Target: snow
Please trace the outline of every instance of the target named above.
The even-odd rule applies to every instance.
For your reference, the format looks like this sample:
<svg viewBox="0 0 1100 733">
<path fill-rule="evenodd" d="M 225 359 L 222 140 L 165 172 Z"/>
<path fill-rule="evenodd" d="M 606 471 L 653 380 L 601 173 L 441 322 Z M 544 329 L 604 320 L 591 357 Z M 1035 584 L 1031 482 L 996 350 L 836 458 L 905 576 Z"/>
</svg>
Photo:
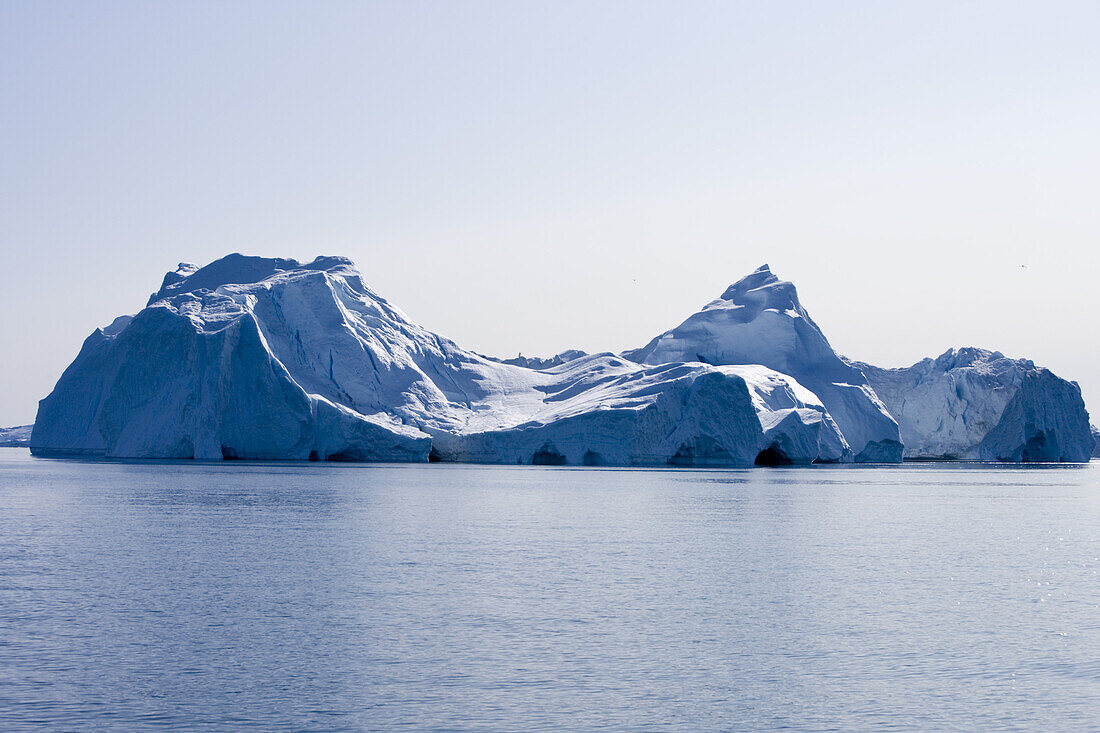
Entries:
<svg viewBox="0 0 1100 733">
<path fill-rule="evenodd" d="M 1091 452 L 1087 414 L 1077 385 L 1061 379 L 1028 360 L 1007 358 L 999 352 L 975 348 L 951 349 L 934 359 L 928 358 L 907 368 L 884 369 L 861 363 L 855 363 L 866 374 L 877 394 L 899 420 L 906 458 L 1029 461 L 1084 461 Z"/>
<path fill-rule="evenodd" d="M 427 460 L 624 465 L 751 465 L 766 447 L 790 462 L 849 460 L 851 450 L 819 400 L 797 380 L 761 366 L 713 366 L 702 363 L 642 365 L 611 354 L 582 355 L 567 352 L 550 368 L 534 369 L 485 358 L 419 326 L 366 285 L 350 260 L 326 256 L 309 263 L 231 255 L 201 268 L 185 264 L 169 275 L 143 311 L 92 334 L 51 395 L 42 400 L 31 443 L 35 453 L 211 459 Z"/>
<path fill-rule="evenodd" d="M 831 416 L 855 454 L 856 461 L 900 461 L 902 449 L 898 425 L 871 388 L 864 375 L 839 357 L 799 301 L 794 285 L 775 276 L 766 264 L 732 285 L 718 298 L 674 328 L 657 337 L 644 347 L 624 353 L 625 357 L 644 364 L 696 361 L 716 365 L 762 365 L 792 377 L 815 394 Z"/>
</svg>

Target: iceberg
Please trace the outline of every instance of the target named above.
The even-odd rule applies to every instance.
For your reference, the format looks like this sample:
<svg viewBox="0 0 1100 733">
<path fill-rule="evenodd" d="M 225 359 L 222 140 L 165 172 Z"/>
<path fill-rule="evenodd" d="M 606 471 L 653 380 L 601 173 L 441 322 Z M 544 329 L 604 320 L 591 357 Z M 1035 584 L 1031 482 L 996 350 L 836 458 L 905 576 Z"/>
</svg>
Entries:
<svg viewBox="0 0 1100 733">
<path fill-rule="evenodd" d="M 567 353 L 546 361 L 506 363 L 474 353 L 420 326 L 366 285 L 352 262 L 342 257 L 320 257 L 305 265 L 292 260 L 231 255 L 200 268 L 185 262 L 166 276 L 143 310 L 92 333 L 50 394 L 41 401 L 30 441 L 34 454 L 154 458 L 393 461 L 454 461 L 583 465 L 644 465 L 737 466 L 850 460 L 853 451 L 826 404 L 795 377 L 759 364 L 641 363 L 610 354 Z"/>
<path fill-rule="evenodd" d="M 905 369 L 885 370 L 839 357 L 799 301 L 793 285 L 779 280 L 766 265 L 728 288 L 721 297 L 642 348 L 619 355 L 572 350 L 547 358 L 496 359 L 475 353 L 417 324 L 366 284 L 350 259 L 322 256 L 309 263 L 233 254 L 202 267 L 183 263 L 167 275 L 143 309 L 93 332 L 40 407 L 29 440 L 33 454 L 217 460 L 437 461 L 612 466 L 737 466 L 900 460 L 905 457 L 1027 461 L 1086 461 L 1096 445 L 1078 387 L 1029 362 L 975 349 L 955 350 Z"/>
<path fill-rule="evenodd" d="M 656 337 L 644 347 L 623 353 L 624 357 L 642 364 L 698 362 L 714 365 L 761 365 L 790 376 L 815 395 L 835 422 L 858 462 L 898 462 L 902 456 L 902 443 L 898 425 L 859 369 L 841 359 L 799 301 L 794 285 L 775 276 L 766 264 L 731 286 L 718 298 L 709 303 L 678 326 Z"/>
<path fill-rule="evenodd" d="M 1029 360 L 1008 358 L 999 352 L 975 348 L 951 349 L 934 359 L 927 358 L 907 368 L 885 369 L 859 362 L 853 363 L 865 373 L 877 394 L 900 423 L 906 458 L 984 460 L 1019 462 L 1086 462 L 1094 450 L 1088 417 L 1078 384 L 1062 379 Z"/>
<path fill-rule="evenodd" d="M 1092 436 L 1094 440 L 1094 447 L 1091 456 L 1093 458 L 1100 458 L 1100 430 L 1095 426 L 1090 426 Z"/>
</svg>

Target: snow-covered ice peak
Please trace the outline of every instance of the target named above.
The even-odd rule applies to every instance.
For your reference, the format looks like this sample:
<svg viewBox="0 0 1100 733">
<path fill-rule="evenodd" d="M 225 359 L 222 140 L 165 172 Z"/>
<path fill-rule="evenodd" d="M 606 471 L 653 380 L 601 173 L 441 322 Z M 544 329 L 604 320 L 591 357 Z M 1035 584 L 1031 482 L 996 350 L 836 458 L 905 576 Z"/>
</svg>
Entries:
<svg viewBox="0 0 1100 733">
<path fill-rule="evenodd" d="M 343 257 L 321 256 L 309 263 L 303 264 L 294 259 L 270 258 L 233 253 L 200 268 L 188 263 L 181 263 L 175 271 L 166 274 L 160 290 L 152 295 L 147 304 L 185 293 L 193 293 L 201 291 L 215 291 L 223 285 L 245 285 L 261 282 L 281 273 L 296 271 L 326 271 L 359 278 L 359 274 L 352 260 Z"/>
<path fill-rule="evenodd" d="M 721 297 L 722 300 L 738 301 L 746 293 L 776 284 L 781 282 L 772 272 L 768 264 L 763 264 L 754 271 L 728 287 Z"/>
<path fill-rule="evenodd" d="M 768 265 L 764 264 L 752 273 L 731 285 L 725 290 L 718 300 L 711 303 L 706 308 L 738 306 L 747 309 L 740 315 L 746 321 L 756 317 L 762 309 L 773 310 L 806 316 L 799 302 L 796 289 L 792 282 L 781 280 L 773 273 Z"/>
<path fill-rule="evenodd" d="M 709 303 L 678 326 L 658 336 L 642 348 L 623 353 L 626 358 L 645 364 L 697 361 L 715 365 L 746 365 L 759 364 L 792 377 L 818 397 L 839 427 L 859 461 L 901 460 L 901 444 L 897 424 L 877 398 L 861 372 L 840 359 L 820 329 L 800 303 L 795 286 L 778 278 L 766 264 L 725 289 L 721 297 Z"/>
</svg>

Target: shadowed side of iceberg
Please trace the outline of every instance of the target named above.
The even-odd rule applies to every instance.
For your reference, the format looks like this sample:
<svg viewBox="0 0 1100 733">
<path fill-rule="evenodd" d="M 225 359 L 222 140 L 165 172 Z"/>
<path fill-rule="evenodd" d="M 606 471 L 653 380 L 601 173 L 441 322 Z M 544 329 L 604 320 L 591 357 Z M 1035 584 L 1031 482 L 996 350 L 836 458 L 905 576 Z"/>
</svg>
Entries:
<svg viewBox="0 0 1100 733">
<path fill-rule="evenodd" d="M 984 460 L 1020 462 L 1088 462 L 1092 454 L 1094 445 L 1087 414 L 1079 386 L 1059 378 L 1045 368 L 1026 373 L 1019 387 L 996 425 L 983 439 L 978 447 L 979 456 Z"/>
<path fill-rule="evenodd" d="M 1016 462 L 1087 462 L 1092 451 L 1087 412 L 1078 386 L 1027 360 L 1007 358 L 999 352 L 969 347 L 949 350 L 937 357 L 925 359 L 909 367 L 886 369 L 856 362 L 900 425 L 907 459 L 988 460 Z"/>
<path fill-rule="evenodd" d="M 99 455 L 118 458 L 287 459 L 325 458 L 334 453 L 362 453 L 376 460 L 426 460 L 431 440 L 421 432 L 380 419 L 371 420 L 307 395 L 270 354 L 253 316 L 243 313 L 214 330 L 205 330 L 171 307 L 150 307 L 141 312 L 115 336 L 96 331 L 40 406 L 30 445 L 35 455 Z"/>
</svg>

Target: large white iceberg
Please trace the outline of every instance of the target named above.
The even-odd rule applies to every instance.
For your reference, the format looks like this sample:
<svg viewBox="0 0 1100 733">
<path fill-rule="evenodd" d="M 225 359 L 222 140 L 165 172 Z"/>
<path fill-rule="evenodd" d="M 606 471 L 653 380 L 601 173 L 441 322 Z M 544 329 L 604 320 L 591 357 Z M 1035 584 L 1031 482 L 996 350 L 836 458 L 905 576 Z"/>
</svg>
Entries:
<svg viewBox="0 0 1100 733">
<path fill-rule="evenodd" d="M 310 263 L 232 255 L 200 268 L 184 264 L 167 276 L 144 310 L 93 333 L 40 408 L 30 443 L 36 454 L 215 459 L 291 459 L 405 461 L 439 460 L 600 465 L 728 465 L 849 460 L 853 452 L 822 401 L 796 378 L 756 364 L 727 366 L 699 363 L 640 364 L 611 354 L 567 355 L 545 370 L 489 360 L 421 327 L 365 285 L 350 260 L 324 256 Z"/>
<path fill-rule="evenodd" d="M 732 286 L 717 300 L 641 349 L 618 356 L 570 351 L 551 358 L 496 359 L 478 355 L 420 326 L 366 286 L 352 262 L 323 256 L 306 265 L 290 260 L 231 255 L 201 268 L 186 264 L 169 273 L 142 311 L 94 332 L 41 406 L 29 443 L 36 454 L 161 458 L 504 462 L 585 465 L 740 465 L 852 461 L 896 461 L 905 456 L 1019 461 L 1086 460 L 1094 445 L 1078 387 L 1026 362 L 979 350 L 952 352 L 899 371 L 842 361 L 800 304 L 792 284 L 780 281 L 765 266 Z"/>
<path fill-rule="evenodd" d="M 1079 387 L 1024 359 L 1011 359 L 998 352 L 975 348 L 951 349 L 934 359 L 925 359 L 907 368 L 885 369 L 862 363 L 855 363 L 869 379 L 874 390 L 899 421 L 906 458 L 986 460 L 1022 462 L 1076 462 L 1089 460 L 1094 444 Z"/>
<path fill-rule="evenodd" d="M 623 353 L 625 357 L 643 364 L 699 362 L 715 365 L 738 365 L 759 364 L 792 377 L 818 397 L 850 446 L 856 461 L 897 461 L 901 459 L 902 447 L 898 424 L 875 394 L 861 371 L 840 358 L 799 301 L 794 284 L 779 280 L 766 265 L 732 285 L 716 300 L 709 303 L 678 326 L 657 337 L 644 347 Z"/>
</svg>

